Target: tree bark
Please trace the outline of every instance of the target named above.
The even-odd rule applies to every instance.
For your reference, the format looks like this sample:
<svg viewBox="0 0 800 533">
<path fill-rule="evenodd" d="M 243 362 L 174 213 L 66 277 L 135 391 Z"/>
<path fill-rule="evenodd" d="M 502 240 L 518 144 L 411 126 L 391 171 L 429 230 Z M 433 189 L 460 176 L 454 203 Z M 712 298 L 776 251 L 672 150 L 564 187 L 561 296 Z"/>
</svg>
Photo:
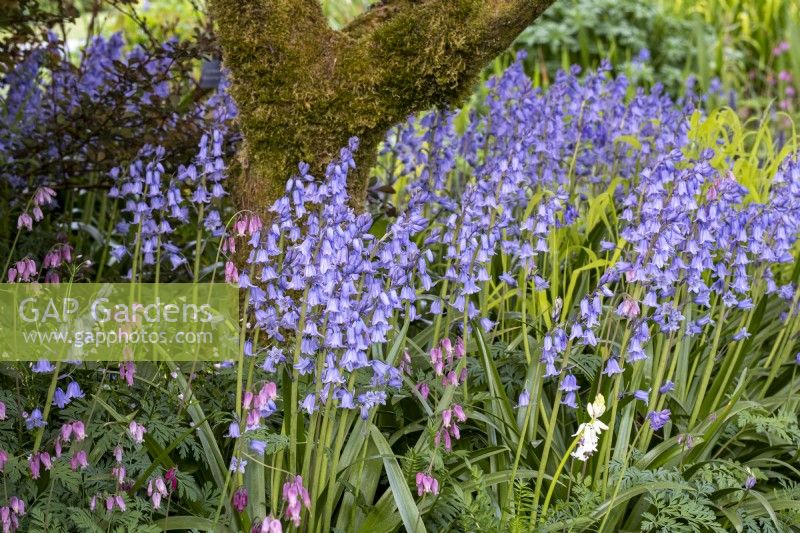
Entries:
<svg viewBox="0 0 800 533">
<path fill-rule="evenodd" d="M 316 177 L 322 175 L 324 168 L 353 135 L 360 138 L 361 146 L 356 157 L 358 169 L 347 184 L 354 206 L 364 205 L 369 178 L 368 171 L 375 161 L 376 149 L 386 130 L 411 114 L 434 106 L 456 103 L 468 94 L 480 70 L 494 57 L 507 48 L 519 33 L 540 15 L 554 0 L 384 0 L 339 32 L 331 29 L 317 0 L 210 0 L 211 14 L 215 20 L 223 53 L 223 60 L 232 77 L 231 93 L 240 110 L 239 120 L 245 141 L 240 156 L 243 171 L 235 178 L 234 194 L 240 208 L 262 212 L 283 193 L 286 180 L 296 172 L 298 162 L 307 161 Z"/>
</svg>

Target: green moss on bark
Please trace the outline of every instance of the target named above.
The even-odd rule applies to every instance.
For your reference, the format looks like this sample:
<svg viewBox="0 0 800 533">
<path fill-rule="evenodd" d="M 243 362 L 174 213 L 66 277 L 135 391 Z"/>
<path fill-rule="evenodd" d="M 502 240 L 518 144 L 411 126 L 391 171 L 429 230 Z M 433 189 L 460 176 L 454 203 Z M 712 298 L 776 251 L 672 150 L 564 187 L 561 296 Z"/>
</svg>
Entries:
<svg viewBox="0 0 800 533">
<path fill-rule="evenodd" d="M 357 156 L 358 172 L 348 184 L 353 204 L 361 207 L 366 196 L 369 169 L 374 162 L 376 148 L 387 129 L 410 114 L 433 106 L 456 103 L 468 92 L 481 68 L 510 44 L 553 0 L 388 0 L 365 14 L 339 33 L 328 26 L 317 0 L 211 0 L 210 5 L 217 25 L 225 64 L 232 74 L 232 94 L 238 105 L 245 145 L 240 155 L 243 170 L 235 179 L 234 193 L 240 207 L 261 212 L 283 193 L 285 182 L 295 171 L 298 161 L 307 161 L 317 176 L 354 134 L 362 140 Z"/>
</svg>

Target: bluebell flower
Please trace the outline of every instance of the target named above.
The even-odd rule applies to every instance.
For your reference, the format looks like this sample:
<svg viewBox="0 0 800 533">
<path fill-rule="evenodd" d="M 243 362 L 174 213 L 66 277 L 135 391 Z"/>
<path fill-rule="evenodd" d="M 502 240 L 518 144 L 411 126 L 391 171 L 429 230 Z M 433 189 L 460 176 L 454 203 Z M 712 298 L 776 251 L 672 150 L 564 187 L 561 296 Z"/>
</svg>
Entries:
<svg viewBox="0 0 800 533">
<path fill-rule="evenodd" d="M 352 409 L 356 408 L 354 400 L 354 395 L 349 391 L 345 389 L 338 389 L 334 395 L 338 397 L 339 403 L 339 407 L 345 409 Z"/>
<path fill-rule="evenodd" d="M 266 449 L 267 444 L 265 441 L 254 439 L 250 440 L 250 449 L 253 450 L 256 454 L 264 456 Z"/>
<path fill-rule="evenodd" d="M 575 391 L 568 391 L 563 397 L 561 403 L 573 409 L 577 408 L 577 397 Z"/>
<path fill-rule="evenodd" d="M 733 341 L 737 341 L 748 338 L 752 335 L 748 332 L 746 327 L 744 327 L 739 330 L 733 335 Z"/>
<path fill-rule="evenodd" d="M 41 359 L 34 363 L 33 363 L 31 368 L 34 373 L 48 373 L 52 372 L 56 369 L 49 360 Z"/>
<path fill-rule="evenodd" d="M 650 424 L 654 431 L 660 430 L 666 423 L 670 421 L 671 413 L 669 409 L 667 409 L 660 411 L 653 411 L 647 414 L 647 419 L 649 420 Z"/>
<path fill-rule="evenodd" d="M 518 401 L 518 407 L 523 408 L 528 406 L 530 402 L 530 394 L 526 388 L 520 393 Z"/>
<path fill-rule="evenodd" d="M 62 409 L 71 403 L 71 399 L 67 393 L 65 393 L 60 387 L 55 390 L 53 401 L 53 405 L 57 406 L 58 408 Z"/>
<path fill-rule="evenodd" d="M 300 375 L 305 375 L 313 373 L 315 369 L 315 362 L 312 358 L 308 357 L 301 357 L 298 361 L 294 366 L 295 369 L 297 369 Z"/>
<path fill-rule="evenodd" d="M 370 410 L 379 405 L 385 405 L 387 397 L 386 393 L 382 391 L 368 391 L 358 396 L 358 402 L 360 406 L 360 415 L 362 419 L 367 419 Z"/>
<path fill-rule="evenodd" d="M 674 383 L 670 380 L 667 380 L 659 389 L 659 393 L 662 394 L 666 394 L 672 391 L 675 387 Z"/>
<path fill-rule="evenodd" d="M 277 406 L 274 400 L 269 399 L 266 403 L 259 411 L 259 415 L 263 418 L 268 418 L 278 410 Z"/>
<path fill-rule="evenodd" d="M 231 458 L 230 469 L 231 472 L 243 474 L 245 471 L 248 461 L 235 456 Z"/>
<path fill-rule="evenodd" d="M 602 373 L 610 377 L 611 376 L 619 374 L 623 372 L 619 365 L 618 361 L 615 357 L 611 357 L 607 362 L 606 367 Z"/>
<path fill-rule="evenodd" d="M 25 421 L 26 427 L 29 431 L 35 428 L 41 428 L 48 424 L 43 418 L 42 412 L 39 408 L 35 408 L 29 415 L 25 417 Z"/>
<path fill-rule="evenodd" d="M 263 364 L 261 368 L 266 372 L 273 373 L 277 372 L 277 365 L 285 362 L 286 358 L 281 351 L 281 350 L 276 347 L 272 347 L 267 353 Z"/>
<path fill-rule="evenodd" d="M 517 283 L 515 279 L 511 276 L 509 272 L 503 272 L 498 278 L 502 281 L 506 283 L 510 287 L 516 287 Z"/>
<path fill-rule="evenodd" d="M 646 406 L 649 402 L 649 391 L 639 390 L 637 390 L 633 392 L 634 399 L 644 402 Z"/>
<path fill-rule="evenodd" d="M 300 407 L 309 415 L 313 414 L 317 410 L 316 401 L 316 396 L 313 392 L 304 397 L 306 398 L 300 402 Z"/>
<path fill-rule="evenodd" d="M 549 282 L 545 279 L 538 275 L 534 275 L 534 285 L 537 291 L 538 290 L 544 290 L 550 287 L 550 286 Z"/>
<path fill-rule="evenodd" d="M 580 388 L 574 375 L 572 374 L 567 374 L 562 380 L 559 386 L 559 390 L 567 392 L 574 392 L 579 390 Z"/>
<path fill-rule="evenodd" d="M 84 393 L 81 389 L 79 384 L 73 380 L 67 385 L 66 392 L 67 397 L 71 400 L 76 399 L 84 398 Z"/>
</svg>

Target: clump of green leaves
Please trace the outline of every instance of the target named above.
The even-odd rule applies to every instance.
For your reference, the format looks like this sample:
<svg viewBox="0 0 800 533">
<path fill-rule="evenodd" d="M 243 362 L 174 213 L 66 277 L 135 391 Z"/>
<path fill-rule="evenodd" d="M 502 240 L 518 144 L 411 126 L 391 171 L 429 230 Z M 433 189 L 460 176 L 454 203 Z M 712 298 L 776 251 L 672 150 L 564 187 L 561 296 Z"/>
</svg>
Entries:
<svg viewBox="0 0 800 533">
<path fill-rule="evenodd" d="M 559 68 L 566 68 L 575 63 L 587 68 L 594 68 L 607 58 L 618 69 L 629 74 L 635 80 L 649 83 L 660 82 L 675 93 L 680 92 L 685 82 L 687 73 L 693 71 L 697 46 L 710 46 L 715 38 L 712 29 L 703 22 L 676 15 L 654 3 L 631 0 L 561 0 L 550 7 L 541 18 L 518 38 L 515 47 L 530 50 L 530 60 L 552 77 Z M 642 49 L 649 51 L 649 61 L 636 62 Z"/>
</svg>

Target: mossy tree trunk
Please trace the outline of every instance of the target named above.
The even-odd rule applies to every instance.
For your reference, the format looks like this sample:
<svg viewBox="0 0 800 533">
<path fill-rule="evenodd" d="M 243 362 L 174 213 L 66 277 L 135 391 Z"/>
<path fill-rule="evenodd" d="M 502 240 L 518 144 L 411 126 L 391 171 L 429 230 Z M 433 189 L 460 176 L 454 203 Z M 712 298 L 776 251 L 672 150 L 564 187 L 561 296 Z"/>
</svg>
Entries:
<svg viewBox="0 0 800 533">
<path fill-rule="evenodd" d="M 232 94 L 240 110 L 240 124 L 245 140 L 241 155 L 242 171 L 235 179 L 234 193 L 240 207 L 262 212 L 283 193 L 285 181 L 296 171 L 298 161 L 307 161 L 317 176 L 351 136 L 359 136 L 362 144 L 356 158 L 359 170 L 348 185 L 353 203 L 361 206 L 366 196 L 369 169 L 374 162 L 376 147 L 389 127 L 413 113 L 433 106 L 455 103 L 467 94 L 481 69 L 549 6 L 555 0 L 384 0 L 340 31 L 333 30 L 326 21 L 318 0 L 210 0 L 211 13 L 217 25 L 225 65 L 232 73 Z"/>
</svg>

